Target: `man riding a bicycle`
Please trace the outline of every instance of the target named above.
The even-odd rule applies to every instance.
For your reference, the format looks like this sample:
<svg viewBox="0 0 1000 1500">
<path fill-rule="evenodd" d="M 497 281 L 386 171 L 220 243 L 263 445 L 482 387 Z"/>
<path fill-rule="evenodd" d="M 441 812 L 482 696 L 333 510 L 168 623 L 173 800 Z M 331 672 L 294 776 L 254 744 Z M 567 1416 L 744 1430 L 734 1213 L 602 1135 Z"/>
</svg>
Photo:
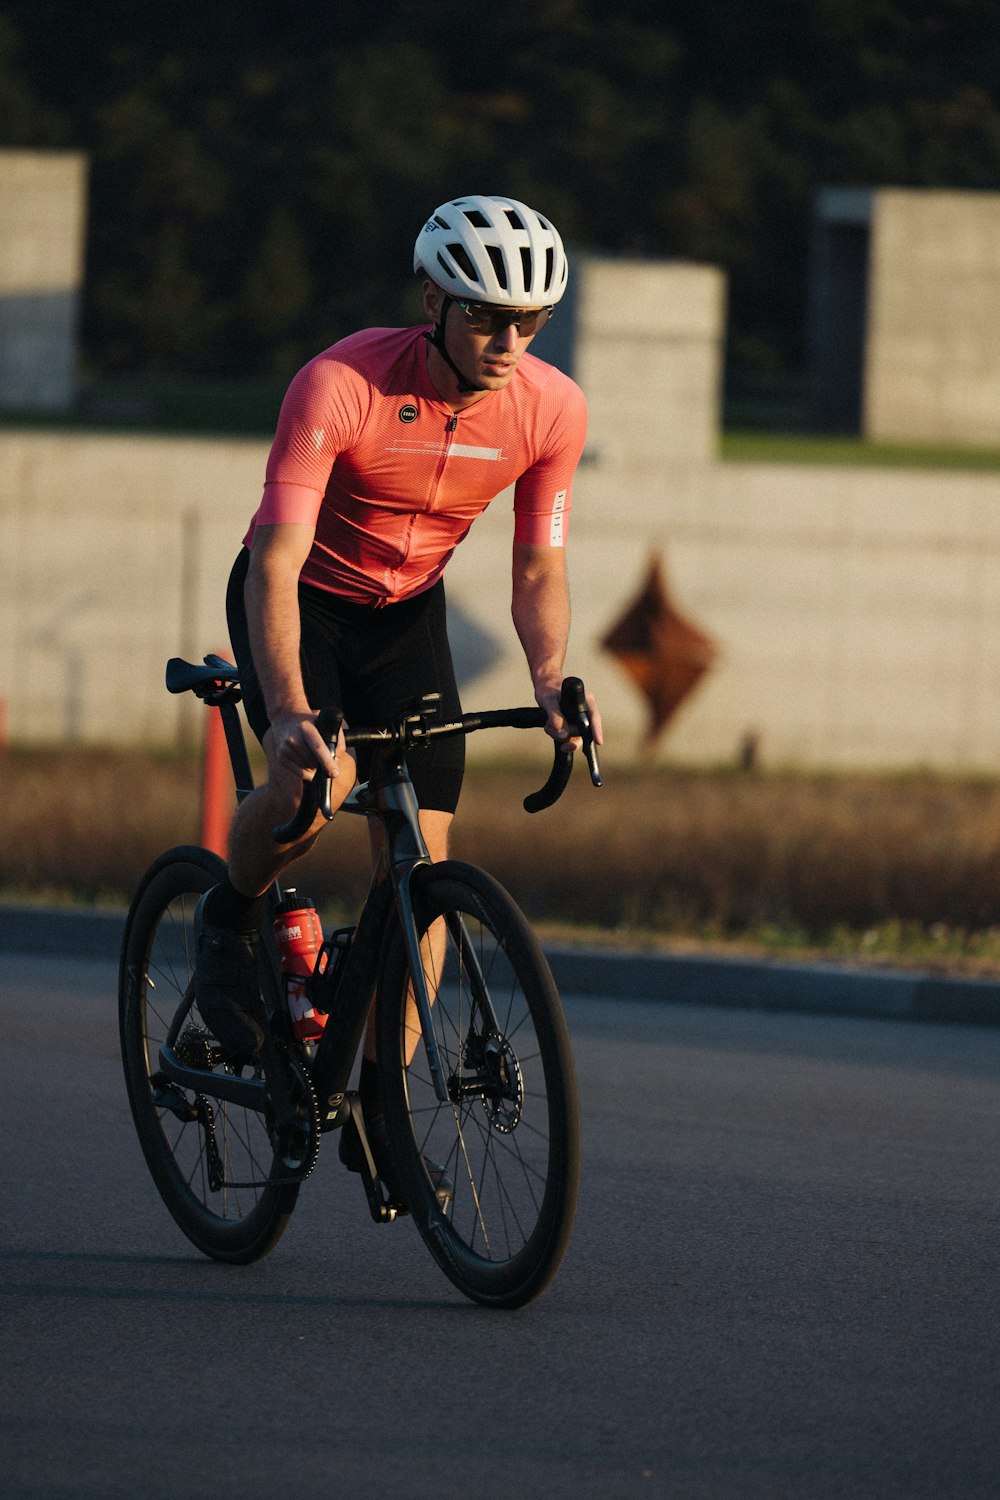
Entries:
<svg viewBox="0 0 1000 1500">
<path fill-rule="evenodd" d="M 332 777 L 332 807 L 339 807 L 357 779 L 353 755 L 342 746 L 333 755 L 316 728 L 318 708 L 334 706 L 351 722 L 384 723 L 426 694 L 439 694 L 442 716 L 462 712 L 446 631 L 442 572 L 473 521 L 499 492 L 514 485 L 512 616 L 549 734 L 568 752 L 581 745 L 568 731 L 558 703 L 570 622 L 565 546 L 573 478 L 587 428 L 584 395 L 570 378 L 527 352 L 565 291 L 568 265 L 560 236 L 544 216 L 510 198 L 474 196 L 442 204 L 423 226 L 413 251 L 428 326 L 367 329 L 339 341 L 305 366 L 288 387 L 268 463 L 264 493 L 232 572 L 226 606 L 247 717 L 267 756 L 268 778 L 236 810 L 226 878 L 206 894 L 199 909 L 195 988 L 201 1013 L 233 1060 L 252 1059 L 264 1039 L 255 957 L 260 898 L 283 869 L 310 849 L 324 821 L 319 815 L 302 840 L 276 845 L 271 831 L 292 816 L 317 765 Z M 432 860 L 444 860 L 464 769 L 464 738 L 435 741 L 411 760 L 423 834 Z M 368 1037 L 359 1088 L 366 1117 L 378 1117 L 372 1037 Z M 599 713 L 589 702 L 595 743 L 602 743 Z"/>
</svg>

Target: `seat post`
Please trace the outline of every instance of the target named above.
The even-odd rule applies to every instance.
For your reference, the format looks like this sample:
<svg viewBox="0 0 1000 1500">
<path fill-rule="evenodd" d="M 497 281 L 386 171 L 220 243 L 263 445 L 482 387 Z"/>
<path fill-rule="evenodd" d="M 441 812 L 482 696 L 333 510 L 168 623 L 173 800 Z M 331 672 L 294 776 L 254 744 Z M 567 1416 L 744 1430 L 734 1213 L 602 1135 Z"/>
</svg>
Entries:
<svg viewBox="0 0 1000 1500">
<path fill-rule="evenodd" d="M 238 695 L 220 695 L 218 703 L 230 759 L 235 779 L 237 800 L 243 800 L 254 788 L 253 776 L 241 721 L 237 707 Z"/>
</svg>

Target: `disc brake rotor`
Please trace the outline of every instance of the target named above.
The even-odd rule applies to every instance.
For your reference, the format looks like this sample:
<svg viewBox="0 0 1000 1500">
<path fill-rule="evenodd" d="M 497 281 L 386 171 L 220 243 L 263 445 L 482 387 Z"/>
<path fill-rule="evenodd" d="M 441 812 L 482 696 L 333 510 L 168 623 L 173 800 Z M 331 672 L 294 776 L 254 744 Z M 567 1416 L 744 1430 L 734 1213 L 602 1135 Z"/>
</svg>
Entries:
<svg viewBox="0 0 1000 1500">
<path fill-rule="evenodd" d="M 482 1089 L 481 1098 L 484 1109 L 493 1129 L 505 1134 L 513 1133 L 520 1122 L 524 1099 L 524 1087 L 522 1071 L 515 1051 L 506 1038 L 490 1037 L 485 1044 L 484 1070 L 490 1079 L 490 1087 Z"/>
</svg>

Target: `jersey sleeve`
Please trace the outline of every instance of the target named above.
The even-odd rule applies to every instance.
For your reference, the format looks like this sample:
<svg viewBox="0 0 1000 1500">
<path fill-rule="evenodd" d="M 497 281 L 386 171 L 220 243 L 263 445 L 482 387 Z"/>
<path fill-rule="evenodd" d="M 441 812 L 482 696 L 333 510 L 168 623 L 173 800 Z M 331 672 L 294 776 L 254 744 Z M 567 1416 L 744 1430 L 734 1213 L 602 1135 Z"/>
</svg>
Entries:
<svg viewBox="0 0 1000 1500">
<path fill-rule="evenodd" d="M 283 402 L 267 465 L 263 497 L 253 524 L 316 523 L 334 462 L 364 418 L 364 383 L 353 368 L 325 352 L 302 368 L 291 382 Z"/>
<path fill-rule="evenodd" d="M 573 478 L 583 451 L 587 425 L 586 401 L 580 388 L 567 377 L 561 376 L 546 393 L 541 411 L 543 435 L 539 457 L 516 481 L 514 503 L 515 521 L 514 540 L 530 545 L 549 547 L 563 547 L 567 537 Z"/>
</svg>

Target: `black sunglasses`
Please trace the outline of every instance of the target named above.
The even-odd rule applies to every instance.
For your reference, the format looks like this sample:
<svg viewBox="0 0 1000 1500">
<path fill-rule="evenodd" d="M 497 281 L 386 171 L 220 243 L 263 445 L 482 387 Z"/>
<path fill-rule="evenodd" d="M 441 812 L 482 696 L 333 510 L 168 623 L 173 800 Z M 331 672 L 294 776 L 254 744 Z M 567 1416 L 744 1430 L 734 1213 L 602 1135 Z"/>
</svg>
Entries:
<svg viewBox="0 0 1000 1500">
<path fill-rule="evenodd" d="M 503 332 L 509 326 L 513 325 L 521 336 L 531 336 L 544 327 L 554 312 L 553 305 L 537 309 L 506 308 L 491 304 L 453 299 L 463 312 L 467 327 L 476 332 L 486 333 L 492 336 Z"/>
</svg>

